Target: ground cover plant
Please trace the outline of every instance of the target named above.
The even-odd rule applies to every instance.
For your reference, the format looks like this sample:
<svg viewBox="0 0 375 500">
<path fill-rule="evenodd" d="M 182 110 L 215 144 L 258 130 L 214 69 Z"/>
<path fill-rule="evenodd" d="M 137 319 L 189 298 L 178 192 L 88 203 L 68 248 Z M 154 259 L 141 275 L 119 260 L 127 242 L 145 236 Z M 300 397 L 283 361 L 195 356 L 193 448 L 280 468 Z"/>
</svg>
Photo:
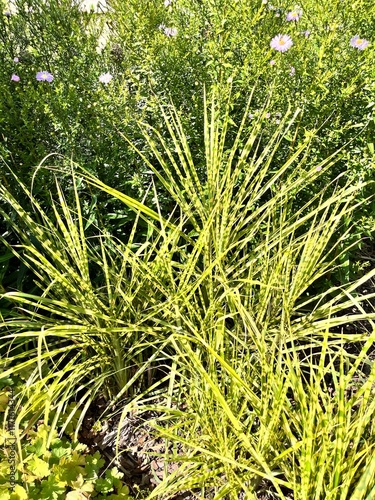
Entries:
<svg viewBox="0 0 375 500">
<path fill-rule="evenodd" d="M 0 191 L 1 254 L 0 259 L 1 409 L 3 460 L 0 478 L 0 498 L 121 498 L 302 499 L 369 500 L 375 497 L 373 300 L 375 296 L 371 260 L 357 262 L 364 236 L 372 237 L 374 216 L 373 187 L 373 44 L 374 6 L 367 0 L 294 4 L 219 0 L 114 1 L 103 2 L 16 0 L 2 4 L 0 39 L 0 111 L 2 168 Z M 141 445 L 152 482 L 141 492 L 124 460 L 132 450 L 129 419 L 144 418 L 150 439 Z M 9 491 L 10 436 L 12 387 L 17 411 L 16 491 Z M 95 416 L 94 434 L 108 428 L 105 455 L 84 446 L 82 429 Z"/>
</svg>

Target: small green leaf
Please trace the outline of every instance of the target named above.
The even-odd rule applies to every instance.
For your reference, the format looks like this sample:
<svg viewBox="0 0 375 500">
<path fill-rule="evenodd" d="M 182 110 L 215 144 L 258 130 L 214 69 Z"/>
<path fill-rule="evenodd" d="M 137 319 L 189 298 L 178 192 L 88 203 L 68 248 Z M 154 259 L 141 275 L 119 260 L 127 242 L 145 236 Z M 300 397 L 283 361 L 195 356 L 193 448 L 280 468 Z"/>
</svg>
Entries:
<svg viewBox="0 0 375 500">
<path fill-rule="evenodd" d="M 27 492 L 22 486 L 18 485 L 16 485 L 13 492 L 10 495 L 10 500 L 28 500 L 28 496 Z"/>
<path fill-rule="evenodd" d="M 84 479 L 81 473 L 77 478 L 76 480 L 71 482 L 71 487 L 75 489 L 79 489 L 83 486 L 84 482 Z"/>
<path fill-rule="evenodd" d="M 40 498 L 51 500 L 60 500 L 65 492 L 66 488 L 65 489 L 65 484 L 58 481 L 55 475 L 51 474 L 48 479 L 41 482 L 41 488 L 40 497 L 38 500 L 42 499 Z"/>
<path fill-rule="evenodd" d="M 10 387 L 14 385 L 14 381 L 13 379 L 9 377 L 4 377 L 6 378 L 0 378 L 0 389 L 2 389 L 6 387 Z M 6 366 L 2 365 L 2 369 L 5 369 Z"/>
<path fill-rule="evenodd" d="M 9 398 L 8 391 L 1 391 L 0 394 L 0 412 L 5 412 L 8 406 Z"/>
<path fill-rule="evenodd" d="M 130 491 L 128 487 L 129 486 L 123 485 L 117 490 L 117 495 L 118 499 L 127 498 L 129 498 Z M 115 496 L 114 494 L 113 496 Z"/>
<path fill-rule="evenodd" d="M 85 482 L 85 481 L 81 473 L 77 478 L 77 480 L 71 482 L 71 487 L 83 493 L 92 493 L 94 490 L 94 486 L 92 482 Z"/>
<path fill-rule="evenodd" d="M 30 461 L 29 461 L 27 465 L 27 469 L 35 476 L 39 479 L 45 477 L 49 474 L 50 468 L 49 469 L 49 464 L 43 460 L 37 457 L 32 457 Z"/>
<path fill-rule="evenodd" d="M 122 479 L 124 475 L 123 473 L 119 471 L 117 467 L 113 467 L 112 469 L 106 471 L 107 478 L 108 477 L 110 477 L 118 479 Z"/>
<path fill-rule="evenodd" d="M 68 441 L 59 439 L 51 445 L 51 458 L 60 460 L 59 459 L 71 453 L 71 445 Z"/>
<path fill-rule="evenodd" d="M 30 454 L 35 454 L 36 457 L 41 457 L 45 452 L 46 451 L 45 442 L 42 438 L 35 440 L 33 444 L 26 447 L 27 452 Z"/>
<path fill-rule="evenodd" d="M 0 500 L 10 500 L 10 495 L 7 490 L 4 490 L 0 489 Z"/>
<path fill-rule="evenodd" d="M 76 490 L 68 493 L 65 498 L 67 500 L 87 500 L 87 496 L 83 493 L 77 490 Z"/>
<path fill-rule="evenodd" d="M 98 477 L 98 473 L 100 469 L 105 463 L 105 461 L 101 458 L 100 454 L 97 450 L 92 456 L 88 455 L 86 458 L 85 470 L 87 475 L 88 480 L 89 479 L 96 478 Z"/>
<path fill-rule="evenodd" d="M 95 486 L 95 490 L 103 494 L 106 494 L 112 492 L 114 488 L 112 480 L 110 478 L 106 477 L 107 478 L 100 478 L 96 481 Z"/>
<path fill-rule="evenodd" d="M 85 464 L 85 457 L 78 454 L 77 452 L 73 451 L 71 456 L 62 457 L 58 465 L 53 465 L 53 470 L 58 480 L 68 483 L 70 486 L 74 480 L 75 482 L 80 475 L 85 476 L 86 474 L 85 469 L 81 466 Z"/>
<path fill-rule="evenodd" d="M 123 478 L 124 474 L 117 469 L 117 467 L 113 467 L 112 469 L 106 471 L 106 477 L 112 481 L 113 486 L 117 488 L 121 487 L 121 479 Z"/>
</svg>

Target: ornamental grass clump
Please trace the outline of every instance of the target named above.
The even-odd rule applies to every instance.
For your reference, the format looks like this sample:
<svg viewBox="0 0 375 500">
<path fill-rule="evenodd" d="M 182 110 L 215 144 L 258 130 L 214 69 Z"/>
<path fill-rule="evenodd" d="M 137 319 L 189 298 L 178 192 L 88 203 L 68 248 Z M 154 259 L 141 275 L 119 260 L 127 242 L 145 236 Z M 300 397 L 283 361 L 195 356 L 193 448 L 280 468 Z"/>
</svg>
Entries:
<svg viewBox="0 0 375 500">
<path fill-rule="evenodd" d="M 148 423 L 173 446 L 164 453 L 164 461 L 179 465 L 150 494 L 149 498 L 172 498 L 174 494 L 191 489 L 203 498 L 254 499 L 273 498 L 324 499 L 370 499 L 375 487 L 374 430 L 373 426 L 375 369 L 369 354 L 375 338 L 373 331 L 375 313 L 365 313 L 363 303 L 375 295 L 359 296 L 356 289 L 375 275 L 375 269 L 356 282 L 311 293 L 324 276 L 338 266 L 347 231 L 338 231 L 360 204 L 356 199 L 363 185 L 335 180 L 330 195 L 316 194 L 297 210 L 293 201 L 335 163 L 340 151 L 310 169 L 307 162 L 314 132 L 307 133 L 304 141 L 294 146 L 284 164 L 277 164 L 275 158 L 299 113 L 285 115 L 266 145 L 261 140 L 267 106 L 250 121 L 250 100 L 232 141 L 228 144 L 233 98 L 214 95 L 204 101 L 204 164 L 192 154 L 178 111 L 172 106 L 161 109 L 170 138 L 167 142 L 157 129 L 140 122 L 140 130 L 154 156 L 152 160 L 128 140 L 148 169 L 156 203 L 156 211 L 109 186 L 76 165 L 72 165 L 72 186 L 78 181 L 111 195 L 136 213 L 136 221 L 128 238 L 120 240 L 99 227 L 96 236 L 87 237 L 77 189 L 74 208 L 68 207 L 58 181 L 55 199 L 50 200 L 54 216 L 47 215 L 32 194 L 23 186 L 35 209 L 33 214 L 26 213 L 3 185 L 0 194 L 10 210 L 1 212 L 20 240 L 11 250 L 33 271 L 41 295 L 8 291 L 1 296 L 15 305 L 14 314 L 1 322 L 4 377 L 29 367 L 31 373 L 18 400 L 22 402 L 18 418 L 42 419 L 52 427 L 73 399 L 82 410 L 76 433 L 90 404 L 102 393 L 120 415 L 118 437 L 128 411 L 152 411 L 162 416 Z M 176 203 L 168 217 L 159 211 L 158 196 L 163 189 Z M 365 319 L 369 322 L 367 332 L 350 336 L 342 326 Z M 143 240 L 136 236 L 141 219 L 149 228 Z M 362 342 L 359 355 L 352 356 L 350 346 Z M 204 182 L 197 173 L 204 168 Z M 67 424 L 75 416 L 72 409 Z M 347 313 L 354 306 L 358 313 Z"/>
</svg>

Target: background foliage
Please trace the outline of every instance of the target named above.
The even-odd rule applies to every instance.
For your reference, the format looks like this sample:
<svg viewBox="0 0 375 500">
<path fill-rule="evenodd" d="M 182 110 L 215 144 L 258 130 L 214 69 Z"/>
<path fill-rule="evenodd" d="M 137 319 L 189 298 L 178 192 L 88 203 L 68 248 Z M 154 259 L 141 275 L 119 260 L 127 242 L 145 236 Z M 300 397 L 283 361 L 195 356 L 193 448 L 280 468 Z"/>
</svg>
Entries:
<svg viewBox="0 0 375 500">
<path fill-rule="evenodd" d="M 300 5 L 304 13 L 298 22 L 286 22 L 286 13 L 295 7 L 283 1 L 275 5 L 265 2 L 172 0 L 167 7 L 159 0 L 144 2 L 109 2 L 106 9 L 83 9 L 79 2 L 34 0 L 30 5 L 23 0 L 14 0 L 15 12 L 1 17 L 1 104 L 3 153 L 22 180 L 30 179 L 30 169 L 50 153 L 64 153 L 96 172 L 104 182 L 118 182 L 122 189 L 144 187 L 144 171 L 137 157 L 125 145 L 120 131 L 137 143 L 143 143 L 135 122 L 138 117 L 162 128 L 156 99 L 168 101 L 170 96 L 181 111 L 189 131 L 190 144 L 198 154 L 201 149 L 202 85 L 221 84 L 232 77 L 238 100 L 232 114 L 234 120 L 242 115 L 243 107 L 254 85 L 258 81 L 253 101 L 252 115 L 262 108 L 265 97 L 271 95 L 265 133 L 269 135 L 290 104 L 305 109 L 292 140 L 299 141 L 307 130 L 322 127 L 310 159 L 312 163 L 325 157 L 353 138 L 345 151 L 345 159 L 336 167 L 348 169 L 354 177 L 368 179 L 372 174 L 368 159 L 373 153 L 372 139 L 373 127 L 372 107 L 374 100 L 374 49 L 372 45 L 362 52 L 351 47 L 348 42 L 356 34 L 371 40 L 375 18 L 374 5 L 366 0 L 315 3 L 307 1 Z M 270 39 L 278 33 L 290 34 L 295 45 L 282 55 L 270 48 Z M 49 70 L 54 76 L 53 83 L 36 82 L 35 75 L 40 70 Z M 109 71 L 114 79 L 107 85 L 99 83 L 98 76 Z M 39 176 L 34 187 L 42 190 L 46 180 Z M 165 35 L 165 27 L 177 29 L 176 36 Z M 20 76 L 20 82 L 11 82 L 13 72 Z"/>
<path fill-rule="evenodd" d="M 201 161 L 197 172 L 203 172 L 204 155 L 201 118 L 203 85 L 221 87 L 229 79 L 233 80 L 232 137 L 252 89 L 256 84 L 248 121 L 261 114 L 266 97 L 268 102 L 263 134 L 265 144 L 290 105 L 304 110 L 289 135 L 289 142 L 280 147 L 276 161 L 285 162 L 293 145 L 302 142 L 306 133 L 318 129 L 308 160 L 311 166 L 344 146 L 341 159 L 332 170 L 306 192 L 303 199 L 295 200 L 297 208 L 344 170 L 355 181 L 373 179 L 374 48 L 372 44 L 362 52 L 350 46 L 350 39 L 357 34 L 371 41 L 375 18 L 374 6 L 368 0 L 316 2 L 306 1 L 297 6 L 282 0 L 275 5 L 268 2 L 208 0 L 204 2 L 185 0 L 134 2 L 93 2 L 32 0 L 14 0 L 9 5 L 3 0 L 3 14 L 0 19 L 0 80 L 1 154 L 22 181 L 28 184 L 36 166 L 50 153 L 47 163 L 64 164 L 63 154 L 84 166 L 103 181 L 140 200 L 147 195 L 147 203 L 155 206 L 152 193 L 148 190 L 150 177 L 142 162 L 124 140 L 123 133 L 142 150 L 153 156 L 136 123 L 139 119 L 159 128 L 168 141 L 168 134 L 159 113 L 158 102 L 169 103 L 170 97 L 180 111 L 193 153 Z M 79 189 L 86 199 L 83 209 L 92 222 L 104 221 L 119 236 L 126 237 L 134 217 L 115 201 L 96 192 L 88 191 L 83 184 Z M 372 234 L 374 223 L 374 204 L 369 202 L 354 214 L 356 223 L 352 241 Z M 33 189 L 48 206 L 49 191 L 54 189 L 53 179 L 45 171 L 39 170 L 33 181 Z M 270 40 L 279 33 L 290 34 L 294 44 L 284 55 L 270 48 Z M 159 202 L 163 211 L 167 214 L 174 204 L 165 191 L 159 189 Z M 348 273 L 339 279 L 349 280 L 359 270 L 352 252 L 348 257 Z M 303 12 L 299 22 L 288 22 L 285 15 L 298 6 Z M 55 77 L 51 83 L 36 81 L 36 72 L 47 70 Z M 17 186 L 4 168 L 1 178 L 17 193 Z M 108 84 L 100 83 L 99 76 L 108 72 L 114 77 Z M 369 193 L 364 190 L 358 195 L 364 200 Z M 20 77 L 19 82 L 11 81 L 13 73 Z M 65 189 L 72 191 L 68 180 Z"/>
</svg>

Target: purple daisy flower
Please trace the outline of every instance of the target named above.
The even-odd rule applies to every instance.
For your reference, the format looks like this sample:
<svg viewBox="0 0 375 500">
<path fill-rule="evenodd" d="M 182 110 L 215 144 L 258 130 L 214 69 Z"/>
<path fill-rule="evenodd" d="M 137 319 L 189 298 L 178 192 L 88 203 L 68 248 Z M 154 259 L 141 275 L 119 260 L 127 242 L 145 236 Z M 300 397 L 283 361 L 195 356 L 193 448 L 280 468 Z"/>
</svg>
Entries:
<svg viewBox="0 0 375 500">
<path fill-rule="evenodd" d="M 355 35 L 350 41 L 350 45 L 354 48 L 356 48 L 359 50 L 363 50 L 368 47 L 368 46 L 370 42 L 367 40 L 359 37 L 359 35 Z"/>
<path fill-rule="evenodd" d="M 302 15 L 302 10 L 298 9 L 297 9 L 287 13 L 286 18 L 287 21 L 293 21 L 298 22 Z"/>
<path fill-rule="evenodd" d="M 12 74 L 11 79 L 11 81 L 15 82 L 19 82 L 20 81 L 20 77 L 18 75 L 14 74 Z"/>
<path fill-rule="evenodd" d="M 272 39 L 270 43 L 271 48 L 281 52 L 285 52 L 290 49 L 293 44 L 293 42 L 290 36 L 289 35 L 285 35 L 279 34 Z"/>
<path fill-rule="evenodd" d="M 104 73 L 99 76 L 99 82 L 105 84 L 109 84 L 113 77 L 110 73 Z"/>
<path fill-rule="evenodd" d="M 20 62 L 19 61 L 19 58 L 18 57 L 14 57 L 13 61 L 16 63 Z"/>
<path fill-rule="evenodd" d="M 52 82 L 54 78 L 52 74 L 47 71 L 41 71 L 37 73 L 36 76 L 37 81 L 43 81 Z"/>
<path fill-rule="evenodd" d="M 270 60 L 270 63 L 268 63 L 272 66 L 273 66 L 277 63 L 276 62 L 275 60 Z"/>
</svg>

